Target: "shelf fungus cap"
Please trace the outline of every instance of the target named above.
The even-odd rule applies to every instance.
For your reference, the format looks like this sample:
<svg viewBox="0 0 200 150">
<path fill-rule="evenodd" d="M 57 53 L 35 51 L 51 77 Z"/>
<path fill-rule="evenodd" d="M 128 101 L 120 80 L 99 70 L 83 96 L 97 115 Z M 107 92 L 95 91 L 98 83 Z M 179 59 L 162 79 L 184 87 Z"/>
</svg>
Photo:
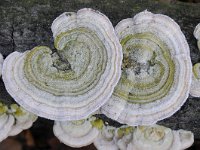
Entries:
<svg viewBox="0 0 200 150">
<path fill-rule="evenodd" d="M 196 63 L 193 67 L 192 83 L 191 86 L 190 91 L 190 95 L 194 96 L 195 97 L 200 97 L 200 63 Z"/>
<path fill-rule="evenodd" d="M 181 150 L 189 148 L 193 143 L 194 141 L 194 136 L 192 132 L 183 130 L 182 129 L 175 131 L 177 130 L 172 130 L 163 126 L 158 125 L 155 125 L 151 126 L 140 126 L 134 131 L 132 140 L 128 145 L 127 150 L 133 150 L 131 149 L 140 150 L 147 150 L 145 149 L 152 150 L 161 150 L 159 149 L 166 150 Z"/>
<path fill-rule="evenodd" d="M 200 97 L 200 63 L 196 63 L 193 67 L 192 83 L 191 85 L 190 94 L 191 95 L 195 97 Z M 195 29 L 194 31 L 194 35 L 197 40 L 198 40 L 197 43 L 199 49 L 200 51 L 200 24 L 198 24 Z"/>
<path fill-rule="evenodd" d="M 124 125 L 118 128 L 112 126 L 104 125 L 100 133 L 99 132 L 99 136 L 95 139 L 94 144 L 98 150 L 102 150 L 106 149 L 113 150 L 126 150 L 128 145 L 132 140 L 133 135 L 134 127 L 129 127 L 131 126 Z"/>
<path fill-rule="evenodd" d="M 121 126 L 122 127 L 116 129 L 115 131 L 115 135 L 114 139 L 116 144 L 120 150 L 126 150 L 128 145 L 132 140 L 133 138 L 133 134 L 135 127 L 127 126 L 128 125 L 125 125 Z"/>
<path fill-rule="evenodd" d="M 118 37 L 121 43 L 123 52 L 122 73 L 121 78 L 117 86 L 116 86 L 112 96 L 106 104 L 102 107 L 101 112 L 113 119 L 118 121 L 118 122 L 127 124 L 131 126 L 144 125 L 149 125 L 154 124 L 158 121 L 163 119 L 169 117 L 179 110 L 186 100 L 188 96 L 191 83 L 192 73 L 192 67 L 189 48 L 188 44 L 180 28 L 176 22 L 169 17 L 161 14 L 155 14 L 145 11 L 138 14 L 133 18 L 125 19 L 119 22 L 115 28 Z"/>
<path fill-rule="evenodd" d="M 121 46 L 111 23 L 107 17 L 100 12 L 89 9 L 82 9 L 75 13 L 64 13 L 61 15 L 53 22 L 52 27 L 56 51 L 51 50 L 45 46 L 36 47 L 30 51 L 27 51 L 23 53 L 15 52 L 9 55 L 5 60 L 3 67 L 3 79 L 6 88 L 10 95 L 22 106 L 27 110 L 39 116 L 58 121 L 77 120 L 84 119 L 101 107 L 110 97 L 120 77 L 121 73 L 122 51 Z"/>
<path fill-rule="evenodd" d="M 183 130 L 182 129 L 175 131 L 177 130 L 172 130 L 169 128 L 154 124 L 156 125 L 146 126 L 139 126 L 135 127 L 127 126 L 123 126 L 119 128 L 112 127 L 110 126 L 104 126 L 104 127 L 101 131 L 98 137 L 95 139 L 94 144 L 98 150 L 110 149 L 113 150 L 148 150 L 161 150 L 159 149 L 166 150 L 181 150 L 189 148 L 193 143 L 194 141 L 194 136 L 192 132 Z"/>
<path fill-rule="evenodd" d="M 14 123 L 14 117 L 11 115 L 7 113 L 8 108 L 7 106 L 2 104 L 1 102 L 0 105 L 0 142 L 8 137 L 10 135 L 8 135 L 10 131 L 11 130 Z"/>
<path fill-rule="evenodd" d="M 180 129 L 181 130 L 173 131 L 174 137 L 175 138 L 176 138 L 173 143 L 174 150 L 180 149 L 181 150 L 189 148 L 194 142 L 194 134 L 190 131 L 188 131 Z"/>
<path fill-rule="evenodd" d="M 135 130 L 133 134 L 133 138 L 132 140 L 128 145 L 127 150 L 137 149 L 138 150 L 147 150 L 145 149 L 152 150 L 161 150 L 159 149 L 167 150 L 171 150 L 171 146 L 173 145 L 173 139 L 174 139 L 172 130 L 163 126 L 155 125 L 153 126 L 138 126 Z"/>
<path fill-rule="evenodd" d="M 189 148 L 194 142 L 194 136 L 192 132 L 191 131 L 187 131 L 180 129 L 181 130 L 173 131 L 173 136 L 174 138 L 173 143 L 170 150 L 183 150 Z"/>
<path fill-rule="evenodd" d="M 81 120 L 77 121 L 66 121 L 62 122 L 58 121 L 55 121 L 53 129 L 55 136 L 63 143 L 69 146 L 74 147 L 81 147 L 86 146 L 92 143 L 93 143 L 94 139 L 98 136 L 99 132 L 99 130 L 95 127 L 93 127 L 90 121 L 91 120 Z"/>
<path fill-rule="evenodd" d="M 10 108 L 10 113 L 14 116 L 15 120 L 15 122 L 8 134 L 9 136 L 13 136 L 18 134 L 22 131 L 31 127 L 34 121 L 35 122 L 37 120 L 37 116 L 27 111 L 20 106 L 16 105 L 18 104 L 13 104 L 10 106 L 11 110 Z"/>
<path fill-rule="evenodd" d="M 114 138 L 115 136 L 115 132 L 116 128 L 111 126 L 104 126 L 98 136 L 94 141 L 93 143 L 98 150 L 103 150 L 107 149 L 112 150 L 117 150 L 119 149 L 116 143 L 115 142 Z"/>
<path fill-rule="evenodd" d="M 196 39 L 197 39 L 197 44 L 200 51 L 200 22 L 195 28 L 194 33 L 193 33 Z"/>
</svg>

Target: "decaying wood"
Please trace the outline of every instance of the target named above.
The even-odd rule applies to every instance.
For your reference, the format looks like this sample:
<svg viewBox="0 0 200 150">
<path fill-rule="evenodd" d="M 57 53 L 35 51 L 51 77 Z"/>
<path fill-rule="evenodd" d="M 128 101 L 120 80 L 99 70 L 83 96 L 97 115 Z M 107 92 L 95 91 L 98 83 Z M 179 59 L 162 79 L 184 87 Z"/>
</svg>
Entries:
<svg viewBox="0 0 200 150">
<path fill-rule="evenodd" d="M 47 45 L 54 50 L 52 34 L 50 28 L 52 21 L 60 14 L 65 11 L 76 11 L 81 8 L 88 7 L 98 10 L 107 15 L 113 24 L 114 26 L 122 19 L 134 16 L 137 13 L 146 9 L 154 13 L 159 13 L 167 15 L 174 19 L 180 26 L 186 37 L 190 47 L 192 61 L 193 63 L 200 62 L 200 52 L 197 47 L 196 40 L 193 35 L 194 28 L 200 21 L 200 4 L 192 4 L 176 2 L 170 3 L 165 3 L 157 1 L 143 0 L 69 0 L 27 0 L 29 1 L 21 0 L 16 1 L 12 0 L 2 0 L 0 3 L 0 52 L 6 57 L 10 53 L 14 51 L 23 51 L 31 49 L 35 46 L 40 45 Z M 173 116 L 158 123 L 174 129 L 180 129 L 180 128 L 194 132 L 196 140 L 200 138 L 200 98 L 189 97 L 185 105 Z M 0 99 L 6 101 L 6 103 L 11 103 L 12 99 L 5 90 L 2 80 L 0 80 Z M 40 122 L 36 122 L 32 129 L 39 129 Z"/>
</svg>

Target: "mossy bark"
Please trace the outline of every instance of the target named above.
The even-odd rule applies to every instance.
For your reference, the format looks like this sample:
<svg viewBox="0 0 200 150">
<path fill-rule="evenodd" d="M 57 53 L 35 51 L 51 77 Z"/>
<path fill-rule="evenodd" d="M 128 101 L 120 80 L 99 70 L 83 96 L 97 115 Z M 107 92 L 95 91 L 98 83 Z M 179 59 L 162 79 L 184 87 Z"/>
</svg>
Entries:
<svg viewBox="0 0 200 150">
<path fill-rule="evenodd" d="M 197 42 L 193 35 L 194 28 L 200 21 L 200 4 L 191 4 L 178 2 L 174 3 L 166 3 L 154 0 L 155 1 L 149 0 L 41 0 L 0 0 L 0 52 L 6 57 L 10 53 L 14 51 L 18 51 L 22 52 L 31 49 L 36 46 L 41 45 L 48 46 L 54 50 L 52 34 L 50 28 L 52 21 L 63 12 L 68 11 L 76 11 L 82 8 L 92 8 L 100 11 L 108 16 L 114 26 L 122 19 L 133 17 L 137 13 L 147 9 L 149 11 L 155 13 L 159 13 L 167 15 L 174 19 L 180 26 L 185 35 L 190 47 L 192 61 L 193 63 L 200 62 L 200 52 L 197 47 Z M 181 109 L 176 114 L 169 118 L 158 123 L 175 129 L 180 129 L 180 128 L 193 131 L 196 139 L 200 139 L 200 98 L 189 97 L 187 101 Z M 7 93 L 1 79 L 0 81 L 0 99 L 6 101 L 8 103 L 12 102 L 12 98 Z M 38 128 L 37 122 L 34 128 Z"/>
</svg>

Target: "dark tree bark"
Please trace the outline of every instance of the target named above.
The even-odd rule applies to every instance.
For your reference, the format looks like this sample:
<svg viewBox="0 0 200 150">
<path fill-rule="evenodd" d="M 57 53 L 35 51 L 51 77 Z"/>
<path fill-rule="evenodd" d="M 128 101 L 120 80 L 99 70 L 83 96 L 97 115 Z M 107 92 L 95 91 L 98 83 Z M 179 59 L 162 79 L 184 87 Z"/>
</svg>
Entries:
<svg viewBox="0 0 200 150">
<path fill-rule="evenodd" d="M 193 4 L 177 2 L 165 3 L 165 2 L 146 0 L 0 0 L 0 53 L 4 54 L 4 59 L 10 52 L 17 51 L 21 52 L 32 49 L 34 46 L 41 45 L 45 45 L 51 47 L 49 48 L 54 49 L 53 42 L 52 33 L 50 29 L 51 24 L 54 19 L 63 12 L 68 11 L 76 11 L 85 7 L 92 8 L 100 11 L 108 16 L 114 26 L 122 19 L 133 17 L 137 13 L 146 9 L 154 13 L 159 13 L 167 15 L 174 19 L 179 24 L 189 43 L 191 53 L 192 63 L 200 62 L 200 52 L 197 47 L 196 40 L 193 35 L 194 28 L 200 21 L 200 4 Z M 174 129 L 180 129 L 180 128 L 194 132 L 196 140 L 200 138 L 200 98 L 189 97 L 187 101 L 181 109 L 176 114 L 169 118 L 159 122 L 158 123 Z M 12 99 L 6 91 L 2 80 L 0 80 L 0 99 L 8 104 L 14 101 Z M 33 130 L 40 128 L 41 121 L 37 121 L 33 127 Z M 52 126 L 52 121 L 46 121 L 48 126 Z"/>
</svg>

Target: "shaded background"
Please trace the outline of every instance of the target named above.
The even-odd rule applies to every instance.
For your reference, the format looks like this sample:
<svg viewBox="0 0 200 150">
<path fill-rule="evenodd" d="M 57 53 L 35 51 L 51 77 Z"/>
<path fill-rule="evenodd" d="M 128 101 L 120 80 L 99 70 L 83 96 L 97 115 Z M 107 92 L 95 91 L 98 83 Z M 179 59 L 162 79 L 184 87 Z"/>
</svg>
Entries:
<svg viewBox="0 0 200 150">
<path fill-rule="evenodd" d="M 0 53 L 3 53 L 4 58 L 10 53 L 14 51 L 23 51 L 32 49 L 34 46 L 43 45 L 48 46 L 54 50 L 52 33 L 50 27 L 53 20 L 58 16 L 65 11 L 76 11 L 85 7 L 89 7 L 98 10 L 108 16 L 114 26 L 121 20 L 127 18 L 132 17 L 136 14 L 146 9 L 154 13 L 159 13 L 167 15 L 174 19 L 180 26 L 189 44 L 191 52 L 192 64 L 200 62 L 200 52 L 197 47 L 196 40 L 193 35 L 193 31 L 195 27 L 200 21 L 200 0 L 181 0 L 184 2 L 180 2 L 175 0 L 16 0 L 0 0 Z M 0 150 L 72 150 L 73 148 L 68 147 L 60 143 L 58 139 L 54 136 L 52 131 L 53 121 L 40 118 L 34 124 L 32 128 L 23 132 L 17 136 L 8 138 L 0 143 Z M 189 97 L 187 101 L 181 109 L 176 114 L 169 118 L 157 123 L 163 125 L 164 125 L 173 129 L 183 129 L 192 131 L 195 136 L 195 144 L 189 149 L 200 149 L 200 99 L 198 98 Z M 13 103 L 13 101 L 6 91 L 2 80 L 0 80 L 0 99 L 6 103 Z M 92 146 L 80 148 L 84 150 L 95 150 L 95 147 L 91 145 Z M 110 121 L 111 125 L 116 125 L 116 123 Z M 101 116 L 104 120 L 109 118 Z"/>
</svg>

